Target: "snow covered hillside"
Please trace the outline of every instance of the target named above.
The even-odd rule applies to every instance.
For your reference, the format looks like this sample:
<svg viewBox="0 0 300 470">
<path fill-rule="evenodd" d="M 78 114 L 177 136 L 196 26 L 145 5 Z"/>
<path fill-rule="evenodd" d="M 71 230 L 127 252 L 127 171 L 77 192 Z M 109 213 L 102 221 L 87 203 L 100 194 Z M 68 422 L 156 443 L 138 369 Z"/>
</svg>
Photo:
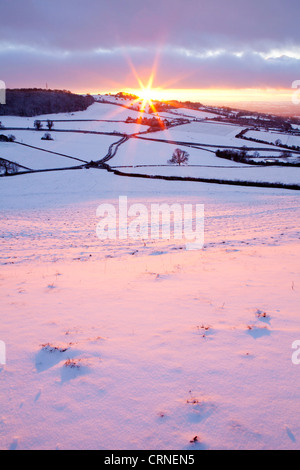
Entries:
<svg viewBox="0 0 300 470">
<path fill-rule="evenodd" d="M 104 166 L 121 167 L 124 172 L 173 176 L 192 176 L 299 184 L 299 167 L 257 167 L 217 158 L 214 152 L 219 147 L 243 147 L 245 141 L 234 138 L 244 127 L 211 121 L 195 122 L 191 111 L 190 122 L 154 132 L 139 124 L 125 122 L 128 116 L 138 119 L 140 112 L 108 103 L 95 103 L 85 111 L 66 115 L 39 116 L 35 118 L 3 117 L 0 134 L 16 136 L 15 142 L 0 142 L 0 157 L 31 169 L 0 178 L 0 290 L 0 340 L 6 344 L 6 364 L 0 364 L 0 449 L 186 449 L 194 451 L 208 449 L 299 449 L 300 432 L 299 407 L 299 365 L 292 363 L 293 343 L 300 339 L 299 303 L 300 299 L 299 255 L 299 198 L 297 190 L 222 185 L 197 182 L 136 178 L 116 175 Z M 119 196 L 128 196 L 128 204 L 204 204 L 205 215 L 204 249 L 188 251 L 183 240 L 140 238 L 101 240 L 96 236 L 97 208 L 102 203 L 117 205 Z M 188 166 L 172 166 L 167 163 L 176 147 L 190 153 Z M 43 130 L 34 130 L 34 119 L 42 120 Z M 273 154 L 274 146 L 263 145 L 264 151 Z M 54 140 L 40 140 L 47 131 Z M 55 123 L 50 131 L 47 127 L 48 118 Z M 248 147 L 261 148 L 261 144 L 251 142 Z"/>
</svg>

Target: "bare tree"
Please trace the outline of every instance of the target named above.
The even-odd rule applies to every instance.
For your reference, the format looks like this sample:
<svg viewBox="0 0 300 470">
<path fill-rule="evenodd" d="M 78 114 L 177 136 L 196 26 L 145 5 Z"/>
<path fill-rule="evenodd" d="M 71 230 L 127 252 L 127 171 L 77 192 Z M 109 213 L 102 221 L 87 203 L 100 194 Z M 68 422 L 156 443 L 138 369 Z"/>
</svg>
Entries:
<svg viewBox="0 0 300 470">
<path fill-rule="evenodd" d="M 40 120 L 35 120 L 34 122 L 34 126 L 36 130 L 38 130 L 42 129 L 43 125 Z"/>
<path fill-rule="evenodd" d="M 50 131 L 53 127 L 54 123 L 52 120 L 51 120 L 47 120 L 47 126 Z"/>
<path fill-rule="evenodd" d="M 188 162 L 189 155 L 188 152 L 185 151 L 178 148 L 173 152 L 172 158 L 169 160 L 168 161 L 169 164 L 180 165 L 186 165 Z"/>
</svg>

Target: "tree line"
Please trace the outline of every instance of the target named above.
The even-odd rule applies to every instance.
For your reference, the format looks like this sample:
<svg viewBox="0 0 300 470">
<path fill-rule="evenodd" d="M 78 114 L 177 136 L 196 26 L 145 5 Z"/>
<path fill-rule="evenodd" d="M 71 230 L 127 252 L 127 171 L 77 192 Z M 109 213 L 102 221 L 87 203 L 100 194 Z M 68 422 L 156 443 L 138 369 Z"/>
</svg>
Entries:
<svg viewBox="0 0 300 470">
<path fill-rule="evenodd" d="M 94 102 L 94 98 L 89 95 L 78 95 L 66 90 L 48 90 L 34 88 L 30 89 L 6 89 L 6 104 L 0 105 L 0 115 L 10 115 L 28 117 L 45 114 L 67 113 L 85 110 L 89 106 Z"/>
</svg>

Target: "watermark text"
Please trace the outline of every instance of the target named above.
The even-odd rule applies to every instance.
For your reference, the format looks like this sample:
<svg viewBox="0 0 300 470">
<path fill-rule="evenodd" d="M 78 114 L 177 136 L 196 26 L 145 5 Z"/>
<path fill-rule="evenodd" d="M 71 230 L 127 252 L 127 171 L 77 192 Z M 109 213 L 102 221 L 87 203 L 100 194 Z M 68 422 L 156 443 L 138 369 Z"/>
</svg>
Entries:
<svg viewBox="0 0 300 470">
<path fill-rule="evenodd" d="M 0 106 L 2 103 L 2 105 L 6 104 L 6 86 L 4 81 L 0 80 Z"/>
<path fill-rule="evenodd" d="M 292 344 L 292 349 L 296 349 L 295 350 L 292 355 L 292 363 L 295 365 L 299 365 L 300 363 L 300 340 L 295 340 Z"/>
<path fill-rule="evenodd" d="M 100 222 L 97 224 L 96 233 L 99 239 L 104 240 L 124 240 L 128 239 L 139 240 L 169 240 L 171 239 L 184 241 L 187 250 L 195 250 L 203 248 L 204 242 L 204 204 L 183 204 L 175 203 L 171 204 L 163 203 L 153 203 L 149 204 L 135 203 L 128 205 L 128 200 L 127 196 L 119 196 L 118 206 L 108 203 L 100 204 L 97 209 L 96 216 L 101 218 Z"/>
<path fill-rule="evenodd" d="M 293 80 L 292 87 L 293 89 L 297 89 L 293 92 L 292 100 L 293 104 L 297 105 L 300 104 L 300 80 L 295 80 L 294 82 Z"/>
<path fill-rule="evenodd" d="M 5 365 L 6 363 L 6 346 L 4 341 L 0 340 L 0 365 Z"/>
</svg>

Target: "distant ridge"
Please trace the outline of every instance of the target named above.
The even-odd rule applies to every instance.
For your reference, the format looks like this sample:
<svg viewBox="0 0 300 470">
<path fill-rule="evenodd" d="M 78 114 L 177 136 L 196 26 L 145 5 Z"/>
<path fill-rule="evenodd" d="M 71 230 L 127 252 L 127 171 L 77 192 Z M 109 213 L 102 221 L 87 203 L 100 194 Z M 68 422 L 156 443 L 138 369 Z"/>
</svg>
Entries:
<svg viewBox="0 0 300 470">
<path fill-rule="evenodd" d="M 9 115 L 29 117 L 45 114 L 67 113 L 86 110 L 94 101 L 94 97 L 87 95 L 86 96 L 74 94 L 66 90 L 49 90 L 34 88 L 24 89 L 6 89 L 6 105 L 0 105 L 0 116 Z"/>
</svg>

